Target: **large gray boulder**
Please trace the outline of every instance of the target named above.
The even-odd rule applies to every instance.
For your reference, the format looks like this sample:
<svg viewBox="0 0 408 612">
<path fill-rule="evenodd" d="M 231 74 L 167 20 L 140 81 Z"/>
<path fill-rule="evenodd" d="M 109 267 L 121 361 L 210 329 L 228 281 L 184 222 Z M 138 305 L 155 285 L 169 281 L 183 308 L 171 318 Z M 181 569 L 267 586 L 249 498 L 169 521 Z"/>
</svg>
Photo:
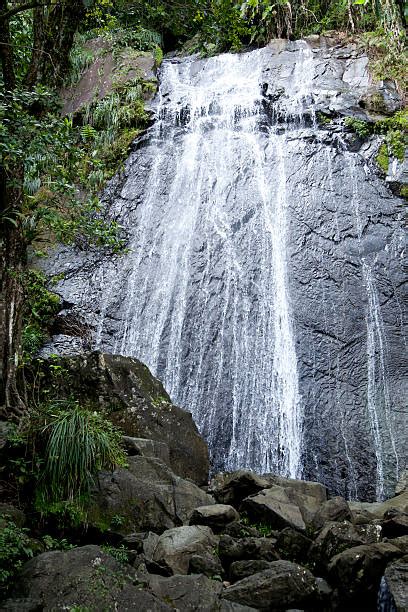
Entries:
<svg viewBox="0 0 408 612">
<path fill-rule="evenodd" d="M 389 593 L 392 599 L 392 602 L 395 607 L 396 612 L 406 612 L 408 609 L 408 555 L 400 560 L 390 563 L 387 567 L 384 574 L 384 580 Z"/>
<path fill-rule="evenodd" d="M 173 577 L 165 578 L 158 576 L 150 576 L 149 581 L 149 587 L 154 594 L 172 607 L 172 609 L 182 612 L 255 612 L 252 608 L 228 601 L 222 599 L 223 588 L 221 582 L 210 580 L 205 576 L 201 575 L 188 576 L 178 575 Z"/>
<path fill-rule="evenodd" d="M 293 528 L 288 527 L 279 532 L 276 543 L 276 548 L 282 558 L 301 564 L 306 561 L 309 561 L 309 557 L 308 552 L 313 541 L 303 533 Z"/>
<path fill-rule="evenodd" d="M 389 510 L 384 514 L 384 519 L 381 523 L 382 532 L 384 537 L 391 538 L 408 535 L 408 513 L 397 511 L 399 510 Z"/>
<path fill-rule="evenodd" d="M 187 574 L 189 569 L 189 564 L 190 560 L 193 555 L 203 554 L 206 556 L 215 556 L 215 550 L 218 544 L 218 539 L 209 527 L 205 526 L 184 526 L 167 530 L 161 535 L 159 539 L 153 555 L 153 560 L 160 565 L 169 569 L 175 574 Z"/>
<path fill-rule="evenodd" d="M 203 575 L 178 575 L 167 578 L 155 575 L 149 576 L 149 586 L 151 590 L 156 596 L 176 610 L 185 611 L 215 612 L 221 609 L 221 596 L 223 589 L 221 582 L 212 580 Z"/>
<path fill-rule="evenodd" d="M 270 480 L 266 478 L 248 470 L 239 470 L 229 473 L 220 473 L 215 476 L 211 482 L 210 491 L 218 501 L 223 504 L 230 504 L 234 506 L 239 506 L 240 502 L 246 497 L 262 490 L 270 486 Z"/>
<path fill-rule="evenodd" d="M 168 444 L 156 440 L 152 440 L 141 438 L 136 438 L 128 436 L 122 436 L 122 442 L 125 448 L 126 452 L 129 456 L 139 455 L 157 458 L 170 467 L 171 467 L 170 454 Z"/>
<path fill-rule="evenodd" d="M 352 521 L 352 513 L 349 506 L 344 498 L 340 496 L 336 496 L 323 503 L 313 517 L 311 527 L 315 530 L 319 530 L 328 522 Z"/>
<path fill-rule="evenodd" d="M 209 466 L 208 447 L 200 435 L 190 413 L 174 405 L 160 381 L 154 377 L 146 366 L 136 359 L 122 356 L 92 352 L 72 357 L 62 357 L 51 361 L 41 361 L 40 366 L 44 375 L 43 388 L 47 386 L 57 388 L 59 398 L 75 396 L 79 400 L 98 409 L 106 409 L 109 419 L 121 428 L 126 437 L 143 438 L 164 443 L 168 446 L 171 469 L 179 476 L 191 479 L 199 485 L 207 484 Z M 58 364 L 63 368 L 64 375 L 55 379 L 53 367 Z"/>
<path fill-rule="evenodd" d="M 261 610 L 268 610 L 296 608 L 300 608 L 310 603 L 317 594 L 317 585 L 315 579 L 309 570 L 288 561 L 276 561 L 270 564 L 270 568 L 243 579 L 226 589 L 223 597 L 228 600 L 251 606 Z"/>
<path fill-rule="evenodd" d="M 244 560 L 234 561 L 231 565 L 229 569 L 229 580 L 233 583 L 253 575 L 271 567 L 271 563 L 273 562 L 260 559 L 256 560 Z"/>
<path fill-rule="evenodd" d="M 345 602 L 351 602 L 355 605 L 364 603 L 368 609 L 375 604 L 381 578 L 388 563 L 403 556 L 401 550 L 391 542 L 381 542 L 373 544 L 356 546 L 339 553 L 331 559 L 328 568 L 330 582 L 336 585 L 340 598 Z"/>
<path fill-rule="evenodd" d="M 190 525 L 207 525 L 216 530 L 222 529 L 224 527 L 228 524 L 233 522 L 239 520 L 239 514 L 232 506 L 223 504 L 214 504 L 212 505 L 199 507 L 195 509 L 190 519 Z"/>
<path fill-rule="evenodd" d="M 282 529 L 286 527 L 292 527 L 299 530 L 304 531 L 306 526 L 299 508 L 297 505 L 291 502 L 284 488 L 274 484 L 271 488 L 263 490 L 256 494 L 246 498 L 242 503 L 242 509 L 246 511 L 250 519 L 259 522 L 263 522 L 275 529 Z"/>
<path fill-rule="evenodd" d="M 103 530 L 110 528 L 119 516 L 119 525 L 115 526 L 116 531 L 126 534 L 139 531 L 152 531 L 160 533 L 167 529 L 188 523 L 193 510 L 198 506 L 212 504 L 213 499 L 192 482 L 178 477 L 159 459 L 141 456 L 128 457 L 128 468 L 118 468 L 113 472 L 101 472 L 92 493 L 88 516 L 89 524 Z"/>
<path fill-rule="evenodd" d="M 60 610 L 78 609 L 99 612 L 103 610 L 119 610 L 123 612 L 130 612 L 136 610 L 148 610 L 154 612 L 163 612 L 173 610 L 170 606 L 149 592 L 132 567 L 118 562 L 97 546 L 89 545 L 65 552 L 57 551 L 43 553 L 29 561 L 24 565 L 14 588 L 14 592 L 18 601 L 14 607 L 13 600 L 6 602 L 4 610 L 24 610 L 22 599 L 28 604 L 32 601 L 37 602 L 38 607 L 30 610 L 41 610 L 45 612 L 54 612 Z"/>
<path fill-rule="evenodd" d="M 327 488 L 321 484 L 317 482 L 285 478 L 275 475 L 268 475 L 268 479 L 273 483 L 284 488 L 286 494 L 291 502 L 299 507 L 304 522 L 308 525 L 312 522 L 314 515 L 327 500 Z"/>
<path fill-rule="evenodd" d="M 379 541 L 381 534 L 381 526 L 377 525 L 367 525 L 355 526 L 346 521 L 342 522 L 331 522 L 325 525 L 312 545 L 309 552 L 309 559 L 314 563 L 316 567 L 324 569 L 332 557 L 348 549 L 365 544 L 375 543 Z"/>
<path fill-rule="evenodd" d="M 383 519 L 385 513 L 391 510 L 397 510 L 401 512 L 408 513 L 408 490 L 402 492 L 398 495 L 383 502 L 358 502 L 350 501 L 348 504 L 352 512 L 367 512 L 373 518 Z"/>
<path fill-rule="evenodd" d="M 237 539 L 224 534 L 220 537 L 219 544 L 219 555 L 225 568 L 235 561 L 246 560 L 259 560 L 274 561 L 280 558 L 276 550 L 274 539 L 264 538 L 260 538 L 250 537 Z"/>
<path fill-rule="evenodd" d="M 209 578 L 218 579 L 224 574 L 224 571 L 219 558 L 212 550 L 211 553 L 195 554 L 190 557 L 188 571 L 189 574 L 203 574 Z"/>
</svg>

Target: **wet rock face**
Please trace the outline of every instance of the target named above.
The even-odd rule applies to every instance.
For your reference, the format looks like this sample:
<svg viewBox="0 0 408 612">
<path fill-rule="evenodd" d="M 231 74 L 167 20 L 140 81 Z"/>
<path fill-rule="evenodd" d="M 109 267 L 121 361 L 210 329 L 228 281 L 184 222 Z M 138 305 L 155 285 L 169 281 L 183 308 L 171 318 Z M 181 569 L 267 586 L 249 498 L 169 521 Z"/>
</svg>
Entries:
<svg viewBox="0 0 408 612">
<path fill-rule="evenodd" d="M 403 404 L 406 375 L 401 318 L 403 295 L 401 200 L 394 196 L 374 164 L 378 141 L 363 142 L 344 127 L 343 117 L 348 115 L 370 120 L 374 97 L 382 102 L 374 113 L 391 113 L 400 103 L 391 83 L 371 84 L 367 69 L 368 60 L 352 46 L 330 47 L 330 40 L 316 39 L 309 45 L 278 40 L 266 48 L 248 54 L 194 61 L 186 60 L 163 63 L 156 124 L 128 160 L 124 173 L 113 181 L 105 196 L 111 216 L 123 224 L 130 238 L 131 253 L 120 258 L 105 259 L 96 254 L 60 249 L 48 266 L 53 273 L 67 273 L 57 290 L 94 331 L 94 344 L 112 352 L 134 355 L 150 366 L 178 404 L 191 411 L 210 448 L 215 471 L 241 467 L 318 480 L 336 494 L 347 498 L 372 500 L 392 493 L 397 478 L 396 465 L 407 465 L 407 422 Z M 318 112 L 324 112 L 333 121 L 318 125 Z"/>
</svg>

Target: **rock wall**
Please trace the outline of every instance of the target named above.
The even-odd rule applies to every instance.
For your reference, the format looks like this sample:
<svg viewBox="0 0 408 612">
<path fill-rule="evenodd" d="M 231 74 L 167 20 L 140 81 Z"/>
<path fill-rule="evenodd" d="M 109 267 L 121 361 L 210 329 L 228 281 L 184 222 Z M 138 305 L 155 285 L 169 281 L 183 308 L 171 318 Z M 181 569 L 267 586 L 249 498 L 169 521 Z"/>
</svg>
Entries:
<svg viewBox="0 0 408 612">
<path fill-rule="evenodd" d="M 368 70 L 368 59 L 355 47 L 316 37 L 305 43 L 272 42 L 267 48 L 243 55 L 197 60 L 189 58 L 163 64 L 156 123 L 128 160 L 124 173 L 114 179 L 105 196 L 111 215 L 123 224 L 130 238 L 130 254 L 108 260 L 97 253 L 58 249 L 46 264 L 49 272 L 66 274 L 58 289 L 65 307 L 59 318 L 61 330 L 66 314 L 87 322 L 95 345 L 106 351 L 134 355 L 148 364 L 180 405 L 190 410 L 209 443 L 214 469 L 245 467 L 320 480 L 333 492 L 354 499 L 382 498 L 391 492 L 399 471 L 407 465 L 406 373 L 402 316 L 404 300 L 402 200 L 392 194 L 375 162 L 378 139 L 362 140 L 344 126 L 345 115 L 367 120 L 379 117 L 377 100 L 382 112 L 393 112 L 401 103 L 392 83 L 372 84 Z M 82 339 L 59 334 L 47 350 L 64 353 L 81 351 Z"/>
</svg>

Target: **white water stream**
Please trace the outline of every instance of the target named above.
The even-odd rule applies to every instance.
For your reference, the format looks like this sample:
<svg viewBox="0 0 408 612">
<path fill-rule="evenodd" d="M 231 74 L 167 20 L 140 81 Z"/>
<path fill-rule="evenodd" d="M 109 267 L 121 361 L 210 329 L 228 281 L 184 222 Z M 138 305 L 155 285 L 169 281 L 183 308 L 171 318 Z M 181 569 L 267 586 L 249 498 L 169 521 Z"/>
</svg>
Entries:
<svg viewBox="0 0 408 612">
<path fill-rule="evenodd" d="M 129 278 L 127 312 L 116 347 L 121 353 L 138 355 L 160 377 L 174 400 L 189 409 L 212 447 L 220 436 L 218 420 L 220 409 L 225 416 L 225 426 L 230 432 L 230 441 L 223 451 L 223 464 L 229 469 L 249 467 L 262 472 L 278 470 L 282 474 L 293 477 L 301 475 L 302 429 L 302 402 L 299 394 L 297 364 L 288 281 L 287 256 L 287 207 L 285 156 L 286 130 L 271 128 L 259 130 L 263 109 L 261 62 L 257 62 L 257 51 L 249 54 L 219 56 L 203 64 L 199 73 L 193 62 L 165 63 L 161 76 L 161 94 L 155 131 L 156 159 L 150 174 L 137 229 L 131 247 L 135 254 L 132 273 Z M 291 92 L 283 110 L 302 124 L 303 103 L 309 93 L 313 70 L 312 53 L 305 44 L 291 79 Z M 166 208 L 157 207 L 157 199 L 161 198 L 160 169 L 168 160 L 168 146 L 176 152 L 172 182 L 167 187 Z M 196 316 L 195 328 L 189 331 L 190 369 L 186 386 L 184 373 L 186 320 Z M 184 125 L 183 135 L 179 134 L 180 123 Z M 197 277 L 197 257 L 201 273 Z M 166 140 L 160 138 L 165 130 Z M 274 179 L 271 183 L 271 165 Z"/>
</svg>

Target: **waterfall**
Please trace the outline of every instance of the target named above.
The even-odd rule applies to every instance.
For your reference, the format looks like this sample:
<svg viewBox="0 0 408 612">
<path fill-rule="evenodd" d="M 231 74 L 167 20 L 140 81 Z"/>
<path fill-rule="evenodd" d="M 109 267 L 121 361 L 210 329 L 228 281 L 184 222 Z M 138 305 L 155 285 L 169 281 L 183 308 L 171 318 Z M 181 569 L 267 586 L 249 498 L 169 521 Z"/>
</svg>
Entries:
<svg viewBox="0 0 408 612">
<path fill-rule="evenodd" d="M 395 476 L 398 481 L 399 463 L 391 417 L 391 405 L 385 354 L 386 350 L 384 328 L 378 296 L 371 268 L 363 261 L 363 275 L 368 297 L 368 302 L 366 319 L 367 331 L 367 406 L 374 439 L 374 446 L 377 462 L 376 496 L 379 501 L 386 498 L 384 471 L 385 456 L 384 448 L 389 441 L 395 460 Z"/>
<path fill-rule="evenodd" d="M 285 155 L 287 129 L 270 120 L 266 113 L 262 88 L 261 51 L 238 55 L 223 55 L 202 63 L 166 61 L 162 69 L 156 124 L 152 138 L 155 162 L 150 172 L 131 247 L 132 270 L 128 279 L 126 315 L 117 339 L 117 350 L 144 360 L 162 380 L 174 400 L 189 409 L 207 439 L 218 466 L 233 469 L 247 467 L 261 472 L 274 471 L 293 477 L 301 475 L 302 431 L 302 404 L 298 386 L 298 374 L 288 277 L 287 244 L 287 207 Z M 309 92 L 312 75 L 312 53 L 304 43 L 301 47 L 301 61 L 296 64 L 292 77 L 290 94 L 281 106 L 286 117 L 297 116 L 298 128 L 303 127 L 302 105 Z M 172 163 L 171 184 L 161 185 L 162 165 Z M 172 150 L 171 160 L 165 152 L 170 146 Z"/>
<path fill-rule="evenodd" d="M 136 142 L 123 171 L 115 177 L 105 195 L 110 215 L 126 228 L 129 251 L 119 258 L 60 251 L 53 273 L 68 272 L 58 291 L 94 331 L 95 348 L 141 359 L 164 384 L 173 401 L 191 412 L 209 447 L 214 471 L 244 468 L 322 481 L 335 495 L 371 500 L 391 494 L 398 470 L 408 459 L 404 398 L 407 369 L 401 309 L 403 298 L 403 234 L 400 199 L 393 197 L 375 167 L 373 144 L 354 141 L 344 126 L 344 115 L 363 112 L 358 102 L 371 86 L 363 60 L 355 48 L 330 47 L 325 42 L 275 41 L 263 49 L 202 59 L 196 57 L 165 59 L 160 71 L 160 87 L 153 104 L 154 123 Z M 331 121 L 322 120 L 321 112 L 334 116 Z"/>
</svg>

